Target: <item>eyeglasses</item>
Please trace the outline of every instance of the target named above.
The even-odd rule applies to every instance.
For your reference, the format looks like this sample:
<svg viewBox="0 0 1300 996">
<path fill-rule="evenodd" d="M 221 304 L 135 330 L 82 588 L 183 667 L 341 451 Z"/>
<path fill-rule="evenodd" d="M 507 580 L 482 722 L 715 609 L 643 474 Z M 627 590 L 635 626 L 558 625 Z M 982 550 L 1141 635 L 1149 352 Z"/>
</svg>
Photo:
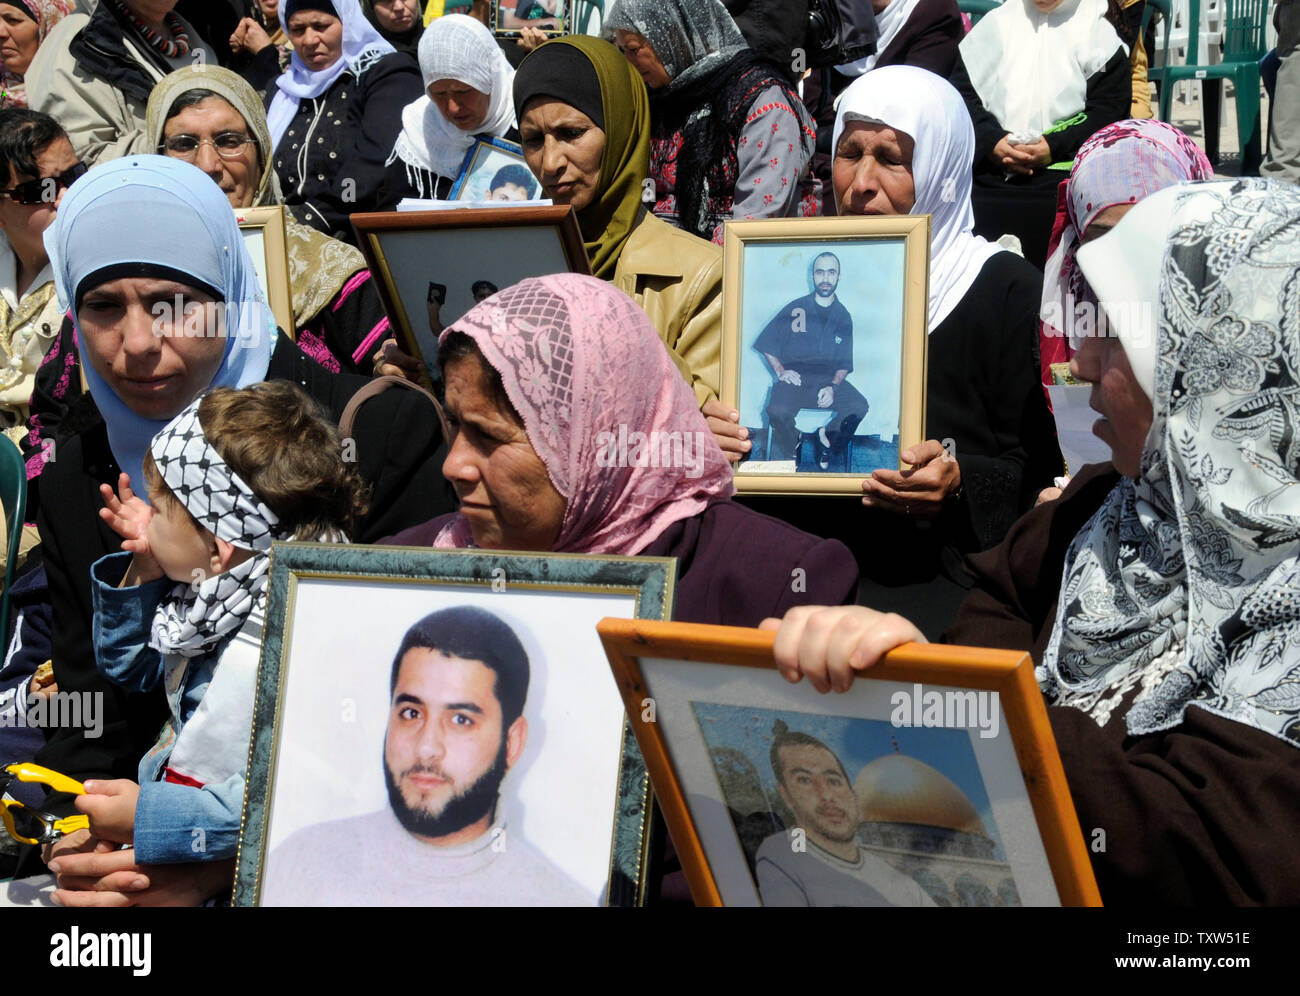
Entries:
<svg viewBox="0 0 1300 996">
<path fill-rule="evenodd" d="M 53 203 L 57 198 L 59 191 L 68 187 L 87 173 L 89 167 L 79 162 L 60 175 L 35 179 L 18 184 L 11 188 L 0 192 L 15 202 L 29 206 L 44 203 Z"/>
<path fill-rule="evenodd" d="M 245 133 L 230 131 L 217 134 L 213 139 L 201 139 L 193 135 L 185 134 L 176 135 L 167 139 L 160 150 L 171 156 L 192 162 L 196 157 L 201 146 L 205 144 L 212 145 L 221 158 L 231 160 L 240 158 L 244 153 L 245 146 L 253 143 L 253 139 Z"/>
<path fill-rule="evenodd" d="M 83 814 L 62 818 L 33 808 L 4 794 L 0 799 L 0 819 L 9 835 L 21 843 L 35 845 L 51 843 L 60 837 L 89 827 L 89 818 Z M 0 793 L 9 787 L 14 779 L 47 785 L 55 791 L 74 794 L 85 794 L 84 786 L 76 780 L 52 770 L 30 763 L 13 763 L 0 768 Z"/>
</svg>

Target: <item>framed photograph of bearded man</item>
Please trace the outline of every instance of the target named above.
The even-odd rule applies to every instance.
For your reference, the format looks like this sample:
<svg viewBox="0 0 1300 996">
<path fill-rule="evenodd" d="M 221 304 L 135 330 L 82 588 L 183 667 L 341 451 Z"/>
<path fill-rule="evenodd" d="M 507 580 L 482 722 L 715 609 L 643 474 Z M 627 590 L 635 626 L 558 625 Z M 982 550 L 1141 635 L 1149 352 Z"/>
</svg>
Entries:
<svg viewBox="0 0 1300 996">
<path fill-rule="evenodd" d="M 736 488 L 743 493 L 860 493 L 860 481 L 878 468 L 899 469 L 899 453 L 924 439 L 929 216 L 731 221 L 725 225 L 721 401 L 737 409 L 753 446 L 736 468 Z"/>
<path fill-rule="evenodd" d="M 274 545 L 234 894 L 235 905 L 414 906 L 638 905 L 645 900 L 652 806 L 648 778 L 595 629 L 604 616 L 666 619 L 672 607 L 676 563 L 671 558 L 501 554 L 483 551 L 290 543 Z"/>
<path fill-rule="evenodd" d="M 773 631 L 611 618 L 598 627 L 696 905 L 759 906 L 1027 906 L 1100 905 L 1100 896 L 1028 653 L 920 643 L 897 648 L 840 694 L 819 694 L 807 680 L 792 685 L 775 669 Z"/>
</svg>

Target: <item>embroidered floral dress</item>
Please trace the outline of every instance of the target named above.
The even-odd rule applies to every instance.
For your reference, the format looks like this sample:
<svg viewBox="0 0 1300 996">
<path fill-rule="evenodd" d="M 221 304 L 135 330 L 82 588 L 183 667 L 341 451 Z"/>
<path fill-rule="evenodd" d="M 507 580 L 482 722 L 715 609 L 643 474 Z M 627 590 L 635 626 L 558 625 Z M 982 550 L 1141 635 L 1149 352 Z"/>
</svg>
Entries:
<svg viewBox="0 0 1300 996">
<path fill-rule="evenodd" d="M 723 225 L 727 219 L 744 220 L 778 217 L 811 217 L 819 214 L 820 183 L 811 173 L 805 147 L 815 143 L 816 133 L 803 106 L 795 107 L 781 86 L 771 85 L 752 91 L 753 101 L 737 107 L 733 120 L 738 123 L 738 134 L 724 159 L 709 168 L 707 200 L 703 208 L 713 241 L 721 246 Z M 683 147 L 684 129 L 657 119 L 653 124 L 649 172 L 654 184 L 654 214 L 680 228 L 677 198 L 677 161 Z"/>
</svg>

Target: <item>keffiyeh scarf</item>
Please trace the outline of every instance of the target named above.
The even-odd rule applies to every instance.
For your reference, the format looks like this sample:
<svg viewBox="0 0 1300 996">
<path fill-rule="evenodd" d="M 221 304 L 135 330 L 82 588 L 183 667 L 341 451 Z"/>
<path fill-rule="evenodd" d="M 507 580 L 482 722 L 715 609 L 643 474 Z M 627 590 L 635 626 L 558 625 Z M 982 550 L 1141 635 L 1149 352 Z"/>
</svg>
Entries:
<svg viewBox="0 0 1300 996">
<path fill-rule="evenodd" d="M 197 399 L 155 437 L 150 450 L 164 483 L 198 523 L 219 538 L 255 555 L 216 577 L 196 578 L 193 584 L 179 583 L 168 599 L 159 606 L 152 624 L 150 646 L 161 653 L 191 658 L 218 654 L 226 640 L 236 634 L 265 595 L 271 542 L 284 538 L 277 516 L 265 506 L 205 439 L 198 415 Z"/>
</svg>

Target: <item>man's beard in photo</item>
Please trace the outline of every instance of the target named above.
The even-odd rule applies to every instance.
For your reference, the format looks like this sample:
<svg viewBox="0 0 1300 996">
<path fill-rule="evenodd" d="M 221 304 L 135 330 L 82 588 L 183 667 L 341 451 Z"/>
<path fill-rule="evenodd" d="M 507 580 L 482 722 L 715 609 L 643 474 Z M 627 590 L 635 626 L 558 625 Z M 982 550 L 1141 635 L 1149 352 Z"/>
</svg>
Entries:
<svg viewBox="0 0 1300 996">
<path fill-rule="evenodd" d="M 437 838 L 456 833 L 492 812 L 495 807 L 501 783 L 507 771 L 505 737 L 493 766 L 463 791 L 456 793 L 444 806 L 440 814 L 433 815 L 425 811 L 412 809 L 407 803 L 385 759 L 383 764 L 390 805 L 395 816 L 408 832 L 422 837 Z"/>
</svg>

